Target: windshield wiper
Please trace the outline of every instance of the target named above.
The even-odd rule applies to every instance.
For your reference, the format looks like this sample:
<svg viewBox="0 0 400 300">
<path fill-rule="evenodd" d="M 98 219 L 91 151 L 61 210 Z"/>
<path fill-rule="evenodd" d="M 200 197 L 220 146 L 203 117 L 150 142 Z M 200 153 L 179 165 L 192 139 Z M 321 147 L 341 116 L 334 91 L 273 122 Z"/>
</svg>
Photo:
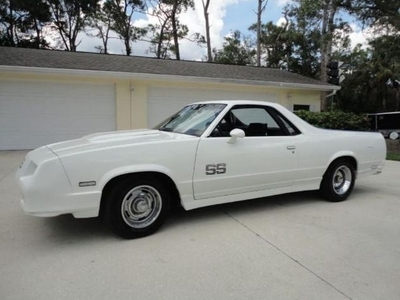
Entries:
<svg viewBox="0 0 400 300">
<path fill-rule="evenodd" d="M 174 130 L 171 128 L 170 128 L 163 127 L 159 128 L 159 131 L 171 132 Z"/>
</svg>

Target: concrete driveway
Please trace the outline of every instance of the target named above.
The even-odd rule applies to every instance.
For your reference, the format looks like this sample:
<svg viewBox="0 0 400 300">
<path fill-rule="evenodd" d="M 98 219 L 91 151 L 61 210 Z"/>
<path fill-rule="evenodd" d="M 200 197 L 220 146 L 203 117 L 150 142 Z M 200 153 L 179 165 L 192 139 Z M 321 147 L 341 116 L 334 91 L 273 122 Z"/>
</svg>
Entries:
<svg viewBox="0 0 400 300">
<path fill-rule="evenodd" d="M 50 219 L 25 216 L 19 206 L 19 196 L 14 177 L 15 170 L 26 152 L 0 152 L 0 295 L 1 299 L 167 299 L 308 299 L 388 299 L 399 300 L 400 294 L 400 163 L 387 161 L 383 174 L 358 181 L 350 200 L 340 203 L 330 203 L 320 200 L 316 193 L 299 193 L 207 208 L 188 212 L 175 211 L 160 231 L 149 237 L 136 240 L 122 240 L 104 228 L 98 219 L 75 219 L 69 215 Z"/>
</svg>

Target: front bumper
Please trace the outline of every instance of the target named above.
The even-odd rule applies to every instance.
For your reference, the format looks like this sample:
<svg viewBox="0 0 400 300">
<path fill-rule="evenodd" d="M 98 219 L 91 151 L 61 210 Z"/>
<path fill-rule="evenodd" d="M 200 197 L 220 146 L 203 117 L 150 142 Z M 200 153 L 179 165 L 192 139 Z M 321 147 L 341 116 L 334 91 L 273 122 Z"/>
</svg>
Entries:
<svg viewBox="0 0 400 300">
<path fill-rule="evenodd" d="M 99 214 L 99 205 L 101 194 L 99 193 L 92 193 L 88 194 L 70 194 L 63 198 L 58 198 L 57 203 L 53 203 L 49 206 L 46 198 L 36 199 L 23 197 L 20 201 L 20 204 L 25 213 L 25 214 L 38 217 L 53 217 L 66 214 L 72 214 L 76 218 L 86 218 L 97 217 Z"/>
<path fill-rule="evenodd" d="M 77 193 L 72 191 L 71 185 L 60 160 L 55 154 L 46 147 L 42 147 L 33 151 L 29 152 L 16 174 L 16 179 L 18 183 L 22 196 L 20 204 L 26 214 L 41 217 L 51 217 L 66 214 L 73 214 L 75 218 L 98 217 L 101 196 L 101 192 L 95 191 L 86 191 L 82 188 L 82 192 Z"/>
</svg>

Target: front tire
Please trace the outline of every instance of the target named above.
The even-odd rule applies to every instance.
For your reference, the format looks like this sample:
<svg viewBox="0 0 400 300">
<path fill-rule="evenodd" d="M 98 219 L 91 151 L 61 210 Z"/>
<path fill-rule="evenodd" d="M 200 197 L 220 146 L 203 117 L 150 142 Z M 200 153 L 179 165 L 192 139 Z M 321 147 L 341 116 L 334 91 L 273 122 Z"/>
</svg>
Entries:
<svg viewBox="0 0 400 300">
<path fill-rule="evenodd" d="M 353 164 L 347 160 L 341 159 L 332 163 L 324 175 L 321 183 L 320 190 L 323 197 L 329 201 L 334 202 L 339 202 L 345 200 L 351 193 L 354 186 L 355 180 L 355 169 Z"/>
<path fill-rule="evenodd" d="M 130 239 L 142 237 L 152 234 L 162 225 L 168 215 L 170 203 L 170 192 L 157 179 L 150 178 L 128 178 L 114 185 L 112 189 L 106 198 L 105 210 L 104 212 L 106 221 L 114 232 L 123 238 Z"/>
</svg>

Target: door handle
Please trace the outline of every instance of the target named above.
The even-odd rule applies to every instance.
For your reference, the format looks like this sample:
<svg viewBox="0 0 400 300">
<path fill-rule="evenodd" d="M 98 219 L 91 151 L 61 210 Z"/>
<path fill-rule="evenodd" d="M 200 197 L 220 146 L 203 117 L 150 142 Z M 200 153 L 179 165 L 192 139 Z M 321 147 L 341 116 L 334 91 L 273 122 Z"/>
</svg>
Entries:
<svg viewBox="0 0 400 300">
<path fill-rule="evenodd" d="M 287 146 L 287 150 L 294 150 L 297 148 L 294 146 Z"/>
</svg>

